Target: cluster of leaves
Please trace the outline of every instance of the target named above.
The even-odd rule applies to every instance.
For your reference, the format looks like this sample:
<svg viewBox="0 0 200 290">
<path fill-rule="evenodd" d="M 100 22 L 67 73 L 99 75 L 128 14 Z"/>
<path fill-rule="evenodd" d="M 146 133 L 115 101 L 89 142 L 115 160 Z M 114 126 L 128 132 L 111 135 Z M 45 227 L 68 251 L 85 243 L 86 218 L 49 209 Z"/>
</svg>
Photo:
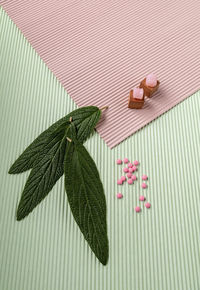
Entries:
<svg viewBox="0 0 200 290">
<path fill-rule="evenodd" d="M 108 259 L 108 245 L 106 215 L 106 202 L 103 187 L 96 165 L 83 144 L 93 131 L 101 116 L 101 109 L 92 106 L 77 109 L 55 123 L 35 139 L 12 165 L 9 171 L 10 174 L 17 174 L 25 171 L 31 169 L 30 174 L 23 190 L 17 211 L 17 220 L 21 220 L 31 212 L 47 195 L 51 190 L 59 178 L 64 174 L 65 176 L 65 188 L 72 213 L 80 229 L 92 250 L 101 263 L 105 265 Z"/>
</svg>

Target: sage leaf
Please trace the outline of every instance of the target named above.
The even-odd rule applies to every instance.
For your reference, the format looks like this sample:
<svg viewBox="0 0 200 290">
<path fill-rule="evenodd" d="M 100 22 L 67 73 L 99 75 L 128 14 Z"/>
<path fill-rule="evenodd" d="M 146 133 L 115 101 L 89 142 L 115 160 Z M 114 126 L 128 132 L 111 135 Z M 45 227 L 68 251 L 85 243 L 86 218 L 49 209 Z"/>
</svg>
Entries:
<svg viewBox="0 0 200 290">
<path fill-rule="evenodd" d="M 63 175 L 64 169 L 64 157 L 66 150 L 67 143 L 66 134 L 63 135 L 62 130 L 57 130 L 56 134 L 52 135 L 52 138 L 48 138 L 49 142 L 44 151 L 40 155 L 39 161 L 34 167 L 31 172 L 25 185 L 17 211 L 17 220 L 21 220 L 26 216 L 43 200 L 53 187 L 59 178 Z M 66 131 L 68 131 L 69 125 Z"/>
<path fill-rule="evenodd" d="M 97 168 L 93 160 L 83 145 L 76 141 L 72 140 L 71 144 L 68 144 L 65 156 L 64 170 L 65 176 L 65 188 L 72 213 L 80 229 L 92 250 L 96 256 L 103 265 L 106 265 L 108 260 L 108 240 L 107 235 L 106 212 L 106 202 L 103 188 Z"/>
<path fill-rule="evenodd" d="M 37 137 L 25 150 L 14 163 L 9 170 L 9 174 L 17 174 L 25 171 L 30 169 L 34 167 L 34 165 L 40 162 L 40 156 L 41 158 L 40 152 L 45 149 L 45 146 L 47 146 L 49 141 L 48 140 L 49 138 L 60 126 L 67 125 L 71 116 L 73 121 L 77 128 L 77 133 L 79 137 L 81 142 L 85 142 L 93 130 L 99 120 L 101 115 L 101 111 L 97 107 L 93 106 L 89 106 L 87 107 L 83 107 L 76 110 L 70 113 L 56 122 L 52 125 L 46 130 Z M 60 136 L 60 142 L 63 136 Z"/>
</svg>

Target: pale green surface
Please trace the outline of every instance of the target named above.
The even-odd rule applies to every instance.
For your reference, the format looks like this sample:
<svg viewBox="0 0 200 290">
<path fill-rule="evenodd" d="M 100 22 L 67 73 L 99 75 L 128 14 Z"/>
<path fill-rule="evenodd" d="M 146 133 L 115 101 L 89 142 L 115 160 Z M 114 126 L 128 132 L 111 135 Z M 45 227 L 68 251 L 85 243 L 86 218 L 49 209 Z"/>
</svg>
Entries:
<svg viewBox="0 0 200 290">
<path fill-rule="evenodd" d="M 56 185 L 47 198 L 22 222 L 15 221 L 15 210 L 28 173 L 12 176 L 7 174 L 8 168 L 15 159 L 35 137 L 52 123 L 76 107 L 73 102 L 20 32 L 4 12 L 0 10 L 0 152 L 1 159 L 0 164 L 1 185 L 0 190 L 0 290 L 104 290 L 195 290 L 199 289 L 200 257 L 199 251 L 200 221 L 199 163 L 200 117 L 200 93 L 195 94 L 112 150 L 107 147 L 97 133 L 86 144 L 99 169 L 105 189 L 108 211 L 108 232 L 110 244 L 110 257 L 107 267 L 102 266 L 93 255 L 73 219 L 69 209 L 62 178 Z M 150 210 L 143 209 L 142 214 L 135 214 L 132 208 L 138 204 L 138 198 L 141 191 L 139 182 L 132 186 L 117 187 L 116 181 L 122 167 L 115 165 L 115 159 L 126 157 L 141 160 L 139 175 L 146 172 L 149 177 L 149 186 L 145 193 L 152 206 Z M 124 200 L 116 200 L 115 195 L 120 190 L 124 195 Z"/>
</svg>

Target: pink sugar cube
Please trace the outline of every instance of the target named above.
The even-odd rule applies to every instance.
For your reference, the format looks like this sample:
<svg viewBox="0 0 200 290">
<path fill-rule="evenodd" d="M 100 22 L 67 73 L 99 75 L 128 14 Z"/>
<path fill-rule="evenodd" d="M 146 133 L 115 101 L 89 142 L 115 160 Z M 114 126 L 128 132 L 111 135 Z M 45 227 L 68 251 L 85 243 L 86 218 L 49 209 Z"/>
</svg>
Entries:
<svg viewBox="0 0 200 290">
<path fill-rule="evenodd" d="M 122 164 L 122 160 L 118 159 L 117 159 L 116 163 L 119 165 L 120 164 Z"/>
<path fill-rule="evenodd" d="M 132 163 L 128 163 L 128 167 L 130 168 L 134 166 L 133 165 Z"/>
<path fill-rule="evenodd" d="M 125 173 L 129 172 L 129 169 L 125 167 L 123 170 Z"/>
<path fill-rule="evenodd" d="M 132 174 L 129 172 L 128 174 L 127 172 L 127 177 L 130 178 L 131 178 Z"/>
<path fill-rule="evenodd" d="M 152 72 L 151 74 L 147 75 L 146 80 L 146 85 L 151 87 L 155 87 L 157 84 L 157 79 L 156 74 L 155 76 Z"/>
<path fill-rule="evenodd" d="M 132 167 L 133 171 L 136 171 L 138 169 L 136 168 L 138 167 L 134 166 Z"/>
<path fill-rule="evenodd" d="M 129 159 L 128 158 L 124 158 L 123 162 L 125 163 L 125 164 L 129 162 Z"/>
<path fill-rule="evenodd" d="M 134 163 L 135 166 L 139 165 L 139 161 L 135 160 Z"/>
<path fill-rule="evenodd" d="M 142 180 L 147 180 L 148 178 L 148 176 L 146 175 L 142 175 Z"/>
<path fill-rule="evenodd" d="M 133 97 L 136 99 L 143 99 L 144 95 L 144 90 L 142 88 L 138 88 L 136 86 L 133 90 Z"/>
</svg>

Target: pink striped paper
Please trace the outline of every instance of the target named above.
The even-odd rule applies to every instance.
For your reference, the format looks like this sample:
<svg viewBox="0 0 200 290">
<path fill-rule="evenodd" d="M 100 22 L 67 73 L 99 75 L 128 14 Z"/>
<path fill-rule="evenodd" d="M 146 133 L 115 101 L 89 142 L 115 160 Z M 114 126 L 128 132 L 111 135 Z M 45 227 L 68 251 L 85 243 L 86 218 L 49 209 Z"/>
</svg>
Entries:
<svg viewBox="0 0 200 290">
<path fill-rule="evenodd" d="M 155 1 L 151 0 L 141 1 L 125 1 L 121 0 L 115 1 L 101 0 L 97 1 L 37 0 L 0 1 L 3 7 L 21 30 L 42 58 L 60 81 L 70 95 L 74 99 L 78 106 L 95 105 L 101 107 L 109 105 L 105 120 L 99 124 L 98 131 L 110 148 L 114 146 L 160 115 L 165 112 L 200 88 L 200 0 Z M 147 74 L 152 72 L 156 73 L 161 83 L 159 91 L 152 99 L 148 99 L 143 110 L 132 110 L 127 108 L 129 90 L 139 83 Z"/>
</svg>

